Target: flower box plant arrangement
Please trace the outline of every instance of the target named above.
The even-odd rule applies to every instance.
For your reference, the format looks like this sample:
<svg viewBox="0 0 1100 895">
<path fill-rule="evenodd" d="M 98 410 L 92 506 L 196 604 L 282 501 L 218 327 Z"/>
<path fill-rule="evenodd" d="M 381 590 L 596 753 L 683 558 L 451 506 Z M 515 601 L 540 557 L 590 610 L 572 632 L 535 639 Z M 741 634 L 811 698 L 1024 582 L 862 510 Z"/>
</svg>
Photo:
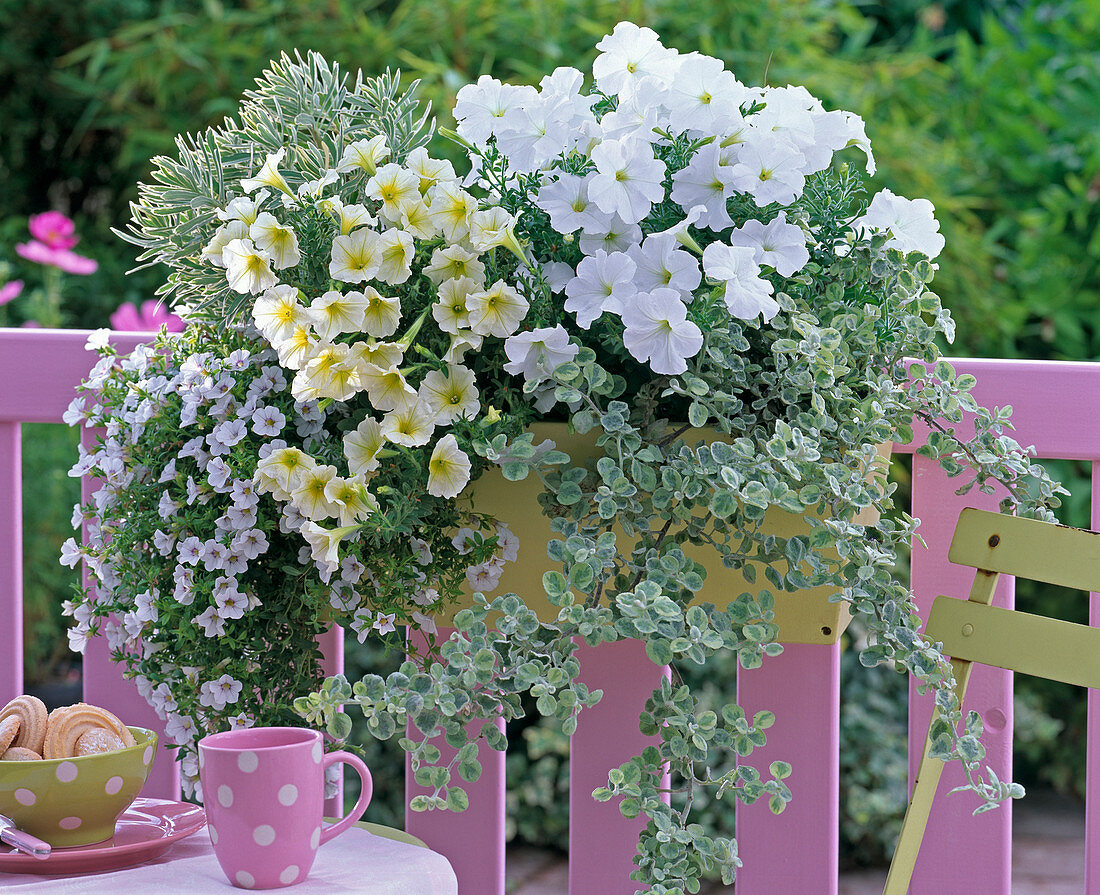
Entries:
<svg viewBox="0 0 1100 895">
<path fill-rule="evenodd" d="M 666 48 L 651 30 L 623 22 L 599 43 L 590 84 L 579 70 L 559 68 L 532 88 L 483 78 L 459 91 L 451 137 L 468 159 L 468 172 L 428 154 L 428 115 L 392 76 L 351 81 L 315 54 L 273 63 L 234 118 L 196 138 L 179 138 L 177 158 L 159 158 L 124 236 L 171 271 L 163 291 L 191 326 L 121 359 L 106 347 L 72 419 L 107 426 L 101 445 L 75 467 L 105 480 L 93 504 L 79 511 L 92 536 L 66 556 L 89 561 L 102 586 L 70 603 L 76 644 L 100 629 L 169 723 L 192 786 L 194 740 L 215 727 L 284 721 L 289 711 L 343 739 L 352 727 L 342 705 L 357 705 L 377 738 L 401 737 L 418 781 L 433 792 L 413 799 L 414 810 L 467 806 L 461 783 L 480 774 L 475 720 L 517 717 L 526 692 L 569 733 L 600 694 L 579 683 L 575 644 L 640 639 L 654 663 L 698 662 L 729 648 L 747 669 L 778 653 L 775 595 L 824 585 L 865 620 L 868 665 L 891 659 L 934 690 L 943 715 L 936 753 L 961 760 L 984 805 L 1017 793 L 1018 787 L 981 774 L 980 720 L 960 717 L 949 661 L 921 637 L 910 593 L 891 573 L 918 522 L 896 507 L 876 450 L 922 421 L 934 430 L 923 450 L 969 487 L 1007 489 L 1006 507 L 1048 518 L 1060 490 L 1006 433 L 1007 413 L 979 408 L 934 344 L 953 335 L 951 318 L 929 286 L 942 242 L 930 203 L 880 192 L 867 201 L 862 183 L 875 164 L 861 119 L 826 109 L 802 87 L 746 87 L 716 59 Z M 611 774 L 596 799 L 620 798 L 623 814 L 648 816 L 634 876 L 657 892 L 693 891 L 705 870 L 730 879 L 740 862 L 732 839 L 705 837 L 661 790 L 666 767 L 687 799 L 699 787 L 783 810 L 788 766 L 751 767 L 771 717 L 728 704 L 718 713 L 702 710 L 674 675 L 640 710 L 640 725 L 656 744 Z M 479 509 L 471 483 L 496 466 L 508 481 L 537 476 L 552 529 L 540 594 L 492 594 L 520 546 L 511 530 Z M 319 679 L 311 638 L 330 621 L 406 648 L 397 626 L 419 630 L 409 661 L 389 677 Z M 700 548 L 749 584 L 719 606 L 707 592 Z M 530 430 L 547 419 L 591 440 L 595 457 L 574 456 Z M 804 533 L 778 538 L 765 518 L 771 510 L 804 516 Z M 730 772 L 711 777 L 716 754 L 736 757 Z M 505 736 L 487 723 L 479 735 L 500 750 Z M 439 736 L 458 751 L 444 762 Z"/>
</svg>

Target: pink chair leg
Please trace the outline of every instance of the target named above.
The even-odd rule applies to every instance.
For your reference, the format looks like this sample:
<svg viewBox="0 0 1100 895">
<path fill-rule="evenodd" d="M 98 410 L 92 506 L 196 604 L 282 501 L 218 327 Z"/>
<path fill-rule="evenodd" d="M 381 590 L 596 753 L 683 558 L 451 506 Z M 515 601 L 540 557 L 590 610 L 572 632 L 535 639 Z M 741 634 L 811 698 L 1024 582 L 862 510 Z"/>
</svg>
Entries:
<svg viewBox="0 0 1100 895">
<path fill-rule="evenodd" d="M 593 689 L 604 689 L 604 697 L 595 707 L 581 711 L 571 743 L 570 774 L 570 796 L 569 895 L 632 895 L 638 885 L 630 880 L 638 834 L 645 825 L 643 816 L 633 820 L 622 818 L 617 800 L 601 803 L 592 798 L 593 789 L 607 786 L 609 770 L 621 765 L 654 741 L 640 734 L 638 719 L 646 700 L 668 674 L 668 669 L 654 665 L 646 656 L 640 641 L 622 641 L 591 648 L 582 644 L 578 650 L 582 681 Z"/>
<path fill-rule="evenodd" d="M 22 529 L 21 466 L 21 428 L 19 422 L 0 422 L 0 707 L 23 692 Z"/>
<path fill-rule="evenodd" d="M 423 841 L 431 848 L 447 857 L 458 879 L 459 895 L 505 895 L 505 753 L 494 750 L 481 743 L 479 753 L 482 769 L 481 777 L 473 784 L 459 780 L 469 797 L 469 807 L 459 815 L 449 811 L 406 812 L 406 830 Z M 413 780 L 410 763 L 406 760 L 406 806 L 415 795 L 428 793 Z M 453 757 L 454 751 L 441 739 L 437 743 L 446 762 Z M 472 722 L 471 735 L 480 730 L 482 722 Z M 410 737 L 421 737 L 420 732 L 411 727 Z M 440 638 L 446 638 L 450 631 L 440 628 Z M 503 722 L 497 721 L 497 726 L 503 731 Z"/>
<path fill-rule="evenodd" d="M 989 895 L 1009 895 L 1011 888 L 1011 846 L 1012 808 L 1009 802 L 999 810 L 973 816 L 978 803 L 973 796 L 947 793 L 965 781 L 957 762 L 946 765 L 913 876 L 910 895 L 942 895 L 946 892 L 980 891 Z M 923 520 L 919 530 L 928 547 L 914 546 L 911 563 L 912 584 L 922 616 L 926 618 L 935 597 L 944 593 L 966 598 L 973 580 L 973 570 L 948 563 L 947 553 L 960 510 L 967 506 L 996 510 L 998 499 L 975 491 L 961 498 L 953 493 L 959 482 L 943 475 L 935 461 L 914 455 L 913 492 L 913 515 Z M 978 710 L 985 725 L 986 763 L 1003 779 L 1012 779 L 1012 672 L 975 664 L 962 711 Z M 915 686 L 910 686 L 910 784 L 914 776 L 931 714 L 931 698 L 917 694 Z M 1014 603 L 1014 579 L 1003 575 L 994 601 L 997 606 L 1012 608 Z"/>
<path fill-rule="evenodd" d="M 775 712 L 776 722 L 767 732 L 768 744 L 748 757 L 764 776 L 773 760 L 790 762 L 793 770 L 787 781 L 794 798 L 781 815 L 772 815 L 764 799 L 752 805 L 736 804 L 736 830 L 739 854 L 744 865 L 737 873 L 737 895 L 776 895 L 781 892 L 803 895 L 836 895 L 838 888 L 839 807 L 839 701 L 840 645 L 789 644 L 780 656 L 766 659 L 758 670 L 738 670 L 737 700 L 749 716 L 763 708 Z"/>
</svg>

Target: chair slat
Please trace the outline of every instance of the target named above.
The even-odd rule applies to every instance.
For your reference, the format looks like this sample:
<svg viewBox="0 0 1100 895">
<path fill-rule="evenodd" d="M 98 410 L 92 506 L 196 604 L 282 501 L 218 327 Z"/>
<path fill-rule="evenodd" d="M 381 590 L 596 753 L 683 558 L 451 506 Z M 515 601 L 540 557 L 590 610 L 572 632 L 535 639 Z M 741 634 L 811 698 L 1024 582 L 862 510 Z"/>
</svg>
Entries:
<svg viewBox="0 0 1100 895">
<path fill-rule="evenodd" d="M 926 630 L 929 639 L 943 642 L 945 652 L 953 657 L 1085 687 L 1100 688 L 1100 629 L 1050 618 L 941 596 L 935 602 Z"/>
<path fill-rule="evenodd" d="M 966 509 L 961 513 L 948 556 L 951 562 L 1071 588 L 1100 592 L 1100 533 L 975 509 Z"/>
</svg>

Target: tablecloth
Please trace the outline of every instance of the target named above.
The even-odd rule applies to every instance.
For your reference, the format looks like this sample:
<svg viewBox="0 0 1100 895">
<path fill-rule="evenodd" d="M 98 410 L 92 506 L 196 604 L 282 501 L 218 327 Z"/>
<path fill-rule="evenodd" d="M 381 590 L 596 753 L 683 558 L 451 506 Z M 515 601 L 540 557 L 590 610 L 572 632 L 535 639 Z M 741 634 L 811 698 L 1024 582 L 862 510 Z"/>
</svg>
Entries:
<svg viewBox="0 0 1100 895">
<path fill-rule="evenodd" d="M 288 895 L 339 895 L 346 892 L 361 895 L 458 895 L 455 874 L 445 857 L 427 849 L 375 835 L 363 828 L 354 827 L 322 846 L 306 881 L 286 888 Z M 0 873 L 0 891 L 42 895 L 118 895 L 125 892 L 146 895 L 222 895 L 244 891 L 229 884 L 215 856 L 206 828 L 174 844 L 167 852 L 145 864 L 116 871 L 65 878 L 25 874 Z"/>
</svg>

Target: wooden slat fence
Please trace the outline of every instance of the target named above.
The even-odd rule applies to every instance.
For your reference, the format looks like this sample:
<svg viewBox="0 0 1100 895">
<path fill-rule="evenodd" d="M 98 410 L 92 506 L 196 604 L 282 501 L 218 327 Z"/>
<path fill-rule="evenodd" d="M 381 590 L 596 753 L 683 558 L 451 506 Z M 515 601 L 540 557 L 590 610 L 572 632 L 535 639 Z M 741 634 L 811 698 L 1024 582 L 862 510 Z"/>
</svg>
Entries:
<svg viewBox="0 0 1100 895">
<path fill-rule="evenodd" d="M 744 867 L 738 876 L 737 895 L 838 895 L 839 646 L 794 645 L 758 670 L 740 673 L 738 698 L 748 711 L 766 706 L 777 714 L 764 754 L 752 756 L 762 768 L 775 757 L 791 762 L 794 802 L 777 818 L 761 804 L 736 810 L 736 829 Z M 629 876 L 638 822 L 623 821 L 614 804 L 596 804 L 588 794 L 606 781 L 606 772 L 646 744 L 635 728 L 640 704 L 666 671 L 651 664 L 635 643 L 580 651 L 585 682 L 606 691 L 599 707 L 583 714 L 571 743 L 570 848 L 570 895 L 624 895 L 635 890 Z M 0 705 L 22 691 L 21 592 L 21 499 L 20 470 L 20 422 L 58 422 L 95 357 L 84 350 L 86 331 L 0 330 Z M 1100 364 L 961 359 L 955 369 L 977 375 L 976 398 L 985 405 L 1013 405 L 1017 440 L 1043 457 L 1090 461 L 1093 469 L 1093 528 L 1100 530 L 1100 422 Z M 973 818 L 971 798 L 942 796 L 961 779 L 953 765 L 946 770 L 911 889 L 913 895 L 971 892 L 1010 895 L 1011 806 Z M 408 830 L 451 858 L 464 895 L 504 895 L 505 764 L 503 754 L 483 750 L 485 772 L 470 788 L 470 809 L 462 816 L 441 812 L 408 815 Z M 997 500 L 975 492 L 961 498 L 933 461 L 913 457 L 913 508 L 928 548 L 915 547 L 911 561 L 913 586 L 924 614 L 937 594 L 966 595 L 968 570 L 947 563 L 947 548 L 959 511 L 966 505 L 995 510 Z M 964 708 L 978 710 L 985 721 L 988 762 L 1002 778 L 1011 778 L 1012 674 L 976 666 Z M 159 719 L 111 664 L 95 640 L 84 660 L 85 696 L 134 722 L 159 729 Z M 1086 895 L 1100 895 L 1100 775 L 1100 702 L 1089 692 L 1089 721 Z M 930 712 L 929 700 L 912 692 L 910 754 L 918 754 Z M 173 763 L 161 760 L 145 795 L 176 798 L 179 786 Z M 343 667 L 339 631 L 326 640 L 329 671 Z M 148 336 L 116 333 L 112 341 L 124 351 Z M 1013 606 L 1011 578 L 999 590 L 996 605 Z M 1100 625 L 1100 598 L 1091 595 L 1091 624 Z"/>
</svg>

